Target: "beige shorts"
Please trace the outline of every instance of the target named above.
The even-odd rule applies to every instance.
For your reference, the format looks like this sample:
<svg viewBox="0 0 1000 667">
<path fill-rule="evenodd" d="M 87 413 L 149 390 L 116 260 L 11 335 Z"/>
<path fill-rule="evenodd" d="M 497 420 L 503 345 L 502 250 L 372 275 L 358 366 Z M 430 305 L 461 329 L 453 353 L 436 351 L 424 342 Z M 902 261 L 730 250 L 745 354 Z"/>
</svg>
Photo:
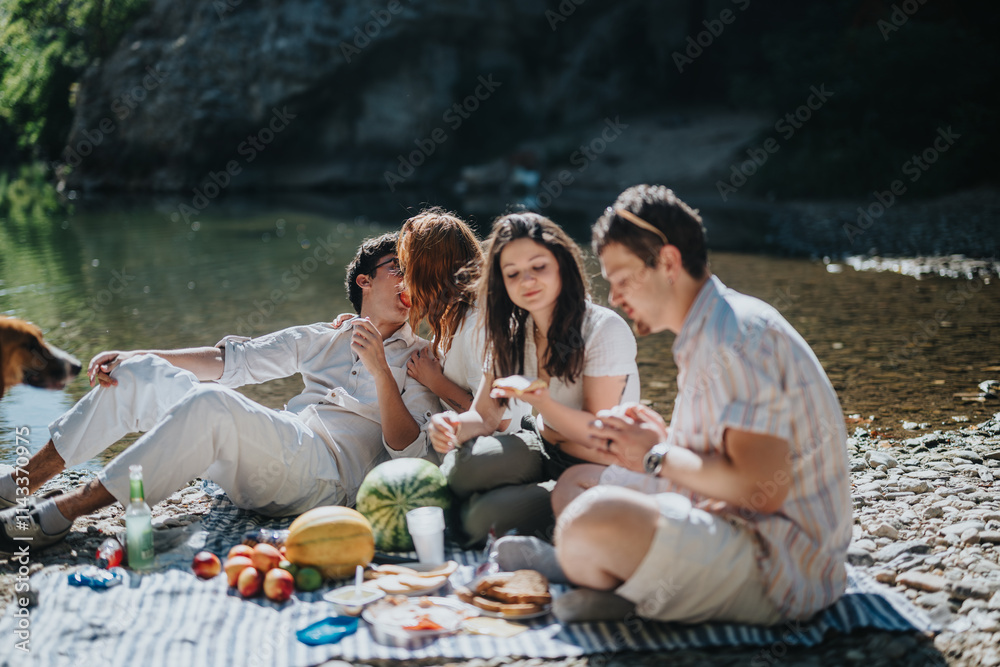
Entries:
<svg viewBox="0 0 1000 667">
<path fill-rule="evenodd" d="M 711 620 L 770 625 L 780 622 L 781 614 L 767 596 L 756 561 L 755 539 L 748 530 L 722 517 L 693 507 L 689 499 L 677 493 L 654 493 L 653 497 L 659 506 L 660 514 L 653 543 L 632 577 L 616 590 L 617 594 L 635 603 L 638 615 L 655 620 L 694 623 Z M 631 488 L 649 486 L 642 483 L 648 477 L 613 466 L 602 475 L 600 483 Z M 644 487 L 635 489 L 649 493 Z"/>
</svg>

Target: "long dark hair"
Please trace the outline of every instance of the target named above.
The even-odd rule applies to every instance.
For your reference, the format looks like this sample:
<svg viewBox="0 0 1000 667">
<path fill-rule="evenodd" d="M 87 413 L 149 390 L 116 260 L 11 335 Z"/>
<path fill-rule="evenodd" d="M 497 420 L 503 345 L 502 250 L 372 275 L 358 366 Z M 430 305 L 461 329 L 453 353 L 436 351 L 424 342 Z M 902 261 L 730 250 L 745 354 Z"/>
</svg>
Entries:
<svg viewBox="0 0 1000 667">
<path fill-rule="evenodd" d="M 585 352 L 582 337 L 582 326 L 590 293 L 580 248 L 561 228 L 548 218 L 535 213 L 521 212 L 498 217 L 486 242 L 486 256 L 478 288 L 478 302 L 485 307 L 485 341 L 492 358 L 491 370 L 497 378 L 523 373 L 526 330 L 527 311 L 515 305 L 508 295 L 500 265 L 500 256 L 503 249 L 513 241 L 524 238 L 534 241 L 551 251 L 558 262 L 562 286 L 547 335 L 548 350 L 541 366 L 552 377 L 557 377 L 568 383 L 575 382 L 583 372 Z"/>
<path fill-rule="evenodd" d="M 422 211 L 405 222 L 399 235 L 397 250 L 399 261 L 405 272 L 405 279 L 412 301 L 410 322 L 415 331 L 420 321 L 426 317 L 433 334 L 433 344 L 438 353 L 443 354 L 449 351 L 455 334 L 462 325 L 475 297 L 471 285 L 477 276 L 483 255 L 476 236 L 469 226 L 455 214 L 434 207 Z"/>
</svg>

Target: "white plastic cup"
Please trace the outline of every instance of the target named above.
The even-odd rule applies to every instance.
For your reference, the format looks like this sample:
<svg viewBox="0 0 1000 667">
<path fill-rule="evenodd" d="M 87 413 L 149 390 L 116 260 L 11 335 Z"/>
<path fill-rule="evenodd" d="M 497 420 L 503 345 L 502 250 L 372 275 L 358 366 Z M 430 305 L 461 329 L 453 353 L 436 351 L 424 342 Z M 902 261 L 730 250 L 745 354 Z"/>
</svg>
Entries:
<svg viewBox="0 0 1000 667">
<path fill-rule="evenodd" d="M 426 564 L 435 565 L 444 563 L 444 531 L 445 525 L 443 508 L 434 506 L 416 508 L 408 512 L 406 516 L 408 529 L 413 540 L 420 564 Z"/>
</svg>

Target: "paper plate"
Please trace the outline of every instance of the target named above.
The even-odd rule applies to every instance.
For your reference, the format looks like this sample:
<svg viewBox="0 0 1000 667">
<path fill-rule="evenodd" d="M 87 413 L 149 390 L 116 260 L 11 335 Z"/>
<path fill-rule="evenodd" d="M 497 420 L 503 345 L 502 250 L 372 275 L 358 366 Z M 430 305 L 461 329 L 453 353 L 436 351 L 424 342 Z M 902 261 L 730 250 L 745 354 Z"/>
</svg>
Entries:
<svg viewBox="0 0 1000 667">
<path fill-rule="evenodd" d="M 380 643 L 406 648 L 418 648 L 440 637 L 450 635 L 459 631 L 466 620 L 478 616 L 481 611 L 458 600 L 440 597 L 426 597 L 419 599 L 409 599 L 399 604 L 395 604 L 389 599 L 382 600 L 366 608 L 362 613 L 362 618 L 370 624 L 373 637 Z M 418 624 L 423 616 L 441 626 L 441 629 L 407 630 L 406 627 Z"/>
<path fill-rule="evenodd" d="M 392 574 L 374 579 L 367 580 L 364 585 L 376 587 L 384 591 L 389 595 L 401 595 L 409 597 L 429 595 L 439 590 L 449 582 L 450 575 L 436 578 L 431 585 L 412 587 L 403 585 L 400 577 L 407 577 L 406 582 L 419 583 L 420 577 L 415 578 L 411 575 L 397 575 Z M 427 572 L 441 567 L 441 565 L 430 565 L 417 562 L 398 563 L 398 565 L 409 568 L 418 572 Z M 384 587 L 382 581 L 389 586 Z"/>
</svg>

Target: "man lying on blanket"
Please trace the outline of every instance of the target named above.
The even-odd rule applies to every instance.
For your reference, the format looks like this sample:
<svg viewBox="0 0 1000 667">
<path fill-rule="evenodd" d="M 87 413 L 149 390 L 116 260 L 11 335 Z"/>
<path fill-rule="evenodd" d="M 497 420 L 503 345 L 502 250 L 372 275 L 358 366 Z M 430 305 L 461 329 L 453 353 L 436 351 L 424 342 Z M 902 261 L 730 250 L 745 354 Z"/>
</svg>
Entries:
<svg viewBox="0 0 1000 667">
<path fill-rule="evenodd" d="M 439 406 L 436 396 L 405 373 L 410 354 L 426 345 L 410 328 L 393 233 L 364 242 L 348 269 L 347 284 L 350 301 L 360 316 L 337 330 L 325 323 L 294 327 L 254 339 L 228 337 L 213 347 L 160 351 L 107 352 L 96 355 L 89 368 L 90 379 L 101 384 L 50 426 L 51 440 L 24 467 L 31 493 L 64 468 L 90 460 L 129 432 L 147 432 L 84 486 L 53 499 L 29 499 L 27 513 L 14 505 L 25 495 L 11 474 L 0 474 L 0 507 L 12 508 L 0 513 L 0 552 L 13 550 L 22 538 L 38 549 L 60 541 L 69 531 L 73 520 L 114 502 L 129 503 L 129 466 L 142 464 L 147 503 L 155 505 L 195 477 L 204 475 L 219 484 L 237 506 L 274 516 L 294 515 L 319 505 L 352 504 L 366 472 L 387 458 L 427 454 L 426 423 Z M 289 376 L 301 372 L 305 388 L 281 411 L 261 406 L 231 388 Z"/>
<path fill-rule="evenodd" d="M 556 600 L 556 613 L 564 620 L 620 619 L 631 612 L 652 619 L 690 623 L 710 620 L 771 624 L 790 619 L 805 619 L 839 599 L 846 587 L 845 561 L 852 523 L 845 427 L 838 399 L 819 362 L 807 343 L 772 306 L 729 289 L 709 272 L 701 217 L 664 186 L 640 186 L 627 189 L 596 223 L 592 242 L 611 288 L 609 301 L 633 319 L 640 334 L 668 330 L 678 334 L 672 349 L 678 368 L 678 391 L 669 428 L 653 410 L 634 404 L 599 414 L 593 428 L 593 443 L 617 455 L 618 466 L 577 466 L 563 473 L 551 498 L 558 518 L 554 548 L 531 538 L 503 538 L 497 546 L 504 569 L 532 566 L 582 587 Z"/>
</svg>

